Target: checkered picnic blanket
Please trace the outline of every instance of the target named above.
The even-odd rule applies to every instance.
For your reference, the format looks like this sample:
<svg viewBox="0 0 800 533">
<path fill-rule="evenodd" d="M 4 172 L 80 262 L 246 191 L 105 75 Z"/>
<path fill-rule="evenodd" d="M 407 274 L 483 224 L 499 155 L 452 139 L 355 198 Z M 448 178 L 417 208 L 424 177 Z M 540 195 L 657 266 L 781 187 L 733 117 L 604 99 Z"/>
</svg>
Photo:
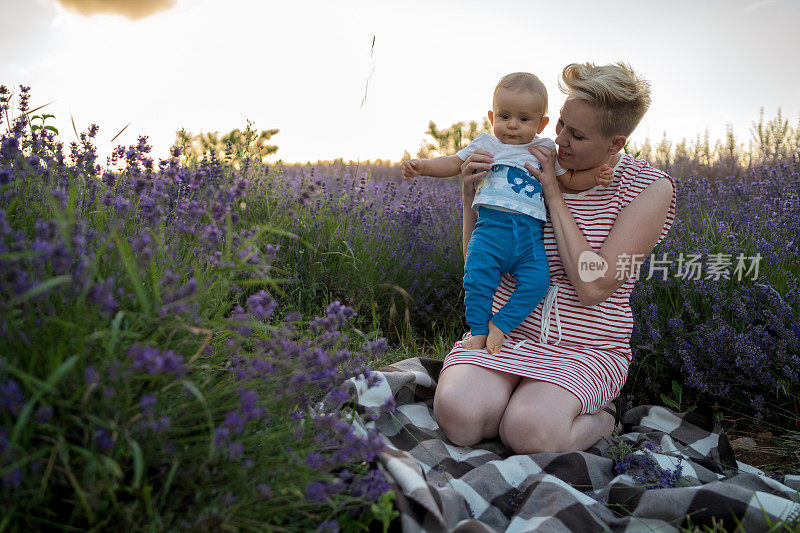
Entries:
<svg viewBox="0 0 800 533">
<path fill-rule="evenodd" d="M 523 531 L 679 531 L 681 527 L 720 524 L 728 530 L 765 531 L 774 524 L 800 522 L 800 476 L 773 477 L 737 461 L 721 426 L 694 413 L 678 414 L 659 406 L 640 406 L 625 412 L 622 438 L 606 438 L 584 452 L 512 455 L 498 439 L 485 440 L 470 448 L 451 444 L 433 419 L 433 397 L 442 361 L 414 357 L 379 369 L 380 384 L 368 389 L 364 381 L 354 381 L 360 411 L 373 410 L 394 398 L 395 413 L 386 412 L 372 423 L 357 419 L 366 426 L 377 426 L 388 444 L 378 460 L 379 466 L 395 487 L 402 531 L 512 532 Z M 615 468 L 624 458 L 620 450 L 647 456 L 667 471 L 682 465 L 682 479 L 676 488 L 648 489 L 634 468 L 617 475 Z"/>
</svg>

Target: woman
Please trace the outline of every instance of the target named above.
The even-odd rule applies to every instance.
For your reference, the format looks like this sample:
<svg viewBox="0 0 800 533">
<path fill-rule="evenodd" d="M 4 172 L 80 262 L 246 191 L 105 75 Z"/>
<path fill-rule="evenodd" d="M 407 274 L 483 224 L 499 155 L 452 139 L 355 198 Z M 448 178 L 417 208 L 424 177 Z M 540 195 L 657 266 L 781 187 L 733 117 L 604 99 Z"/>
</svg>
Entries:
<svg viewBox="0 0 800 533">
<path fill-rule="evenodd" d="M 649 85 L 623 63 L 601 66 L 586 64 L 567 65 L 562 74 L 561 90 L 568 94 L 556 127 L 558 154 L 538 146 L 530 150 L 542 163 L 542 172 L 528 164 L 528 170 L 539 179 L 548 209 L 548 220 L 543 233 L 550 269 L 551 284 L 546 298 L 519 327 L 511 331 L 501 352 L 490 356 L 485 350 L 465 350 L 459 340 L 448 355 L 435 392 L 434 411 L 438 424 L 452 442 L 466 447 L 497 435 L 515 454 L 585 450 L 614 429 L 613 403 L 626 379 L 631 356 L 629 340 L 633 323 L 629 300 L 639 264 L 666 235 L 674 220 L 675 192 L 672 177 L 620 152 L 649 105 Z M 492 165 L 491 153 L 477 151 L 462 164 L 463 237 L 464 251 L 475 226 L 476 214 L 471 208 L 475 184 Z M 555 180 L 554 159 L 567 169 L 582 170 L 608 164 L 614 168 L 614 182 L 608 187 L 597 187 L 580 193 L 565 188 Z M 513 291 L 513 279 L 506 275 L 495 293 L 493 311 L 497 313 Z"/>
</svg>

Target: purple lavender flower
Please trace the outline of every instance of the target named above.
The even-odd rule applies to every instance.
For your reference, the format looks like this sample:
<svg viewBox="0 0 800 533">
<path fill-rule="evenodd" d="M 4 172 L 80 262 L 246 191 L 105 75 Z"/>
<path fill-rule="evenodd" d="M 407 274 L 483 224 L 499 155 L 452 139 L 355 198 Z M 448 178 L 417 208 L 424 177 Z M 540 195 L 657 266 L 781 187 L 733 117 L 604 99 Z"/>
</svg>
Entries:
<svg viewBox="0 0 800 533">
<path fill-rule="evenodd" d="M 257 404 L 259 398 L 258 394 L 255 390 L 242 388 L 240 391 L 240 401 L 241 411 L 244 417 L 245 421 L 248 421 L 263 418 L 266 414 L 266 409 L 263 407 Z"/>
<path fill-rule="evenodd" d="M 171 427 L 171 420 L 169 416 L 165 415 L 156 420 L 152 420 L 147 423 L 147 427 L 156 434 L 161 434 L 168 431 Z"/>
<path fill-rule="evenodd" d="M 328 398 L 329 402 L 335 405 L 340 405 L 350 399 L 350 393 L 343 387 L 337 387 L 329 392 Z"/>
<path fill-rule="evenodd" d="M 232 410 L 227 413 L 225 420 L 223 422 L 223 426 L 229 430 L 232 434 L 237 434 L 242 432 L 244 428 L 245 420 L 241 417 L 237 411 Z"/>
<path fill-rule="evenodd" d="M 371 502 L 377 501 L 380 496 L 386 492 L 392 490 L 392 486 L 378 469 L 371 469 L 367 475 L 362 477 L 355 477 L 352 482 L 353 486 L 351 490 L 354 496 L 359 497 Z"/>
<path fill-rule="evenodd" d="M 385 338 L 378 338 L 377 340 L 368 342 L 364 345 L 363 350 L 367 354 L 371 357 L 377 357 L 382 355 L 388 351 L 388 345 Z"/>
<path fill-rule="evenodd" d="M 236 305 L 230 315 L 230 320 L 237 322 L 247 322 L 251 319 L 249 316 L 241 306 Z M 251 328 L 248 326 L 242 325 L 232 326 L 231 329 L 235 331 L 243 337 L 249 337 L 252 332 Z"/>
<path fill-rule="evenodd" d="M 645 450 L 651 451 L 655 449 L 657 445 L 653 442 L 649 440 L 644 440 L 639 445 L 640 449 Z"/>
<path fill-rule="evenodd" d="M 336 520 L 328 519 L 319 524 L 316 531 L 322 532 L 339 533 L 339 524 Z"/>
<path fill-rule="evenodd" d="M 310 323 L 312 333 L 317 334 L 323 331 L 336 331 L 344 325 L 347 321 L 355 316 L 355 312 L 338 301 L 334 301 L 326 308 L 325 317 L 319 317 Z"/>
<path fill-rule="evenodd" d="M 384 410 L 389 413 L 395 413 L 396 411 L 396 402 L 394 397 L 390 395 L 381 407 L 382 410 Z"/>
<path fill-rule="evenodd" d="M 248 312 L 259 319 L 266 320 L 272 316 L 276 307 L 276 302 L 268 292 L 264 290 L 262 290 L 257 293 L 249 297 L 247 301 L 247 306 Z"/>
<path fill-rule="evenodd" d="M 156 396 L 148 394 L 142 396 L 140 402 L 140 406 L 142 413 L 145 417 L 150 417 L 154 416 L 154 409 L 157 402 Z"/>
<path fill-rule="evenodd" d="M 40 406 L 36 411 L 34 416 L 38 422 L 44 424 L 52 418 L 54 411 L 53 407 L 49 406 Z"/>
<path fill-rule="evenodd" d="M 3 486 L 9 489 L 15 489 L 19 488 L 22 484 L 23 480 L 23 475 L 21 470 L 17 468 L 7 473 L 3 476 L 2 481 Z"/>
<path fill-rule="evenodd" d="M 154 255 L 152 237 L 148 231 L 142 231 L 138 236 L 133 243 L 132 250 L 136 256 L 140 258 L 143 262 L 148 262 L 152 259 Z"/>
<path fill-rule="evenodd" d="M 170 350 L 162 352 L 156 348 L 137 344 L 132 347 L 128 350 L 128 355 L 133 361 L 133 369 L 139 372 L 154 375 L 171 374 L 180 377 L 186 374 L 188 370 L 183 363 L 183 357 L 174 353 L 174 351 Z"/>
<path fill-rule="evenodd" d="M 306 458 L 306 464 L 310 469 L 315 470 L 321 470 L 326 467 L 327 462 L 322 454 L 318 452 L 310 452 Z"/>
<path fill-rule="evenodd" d="M 631 452 L 615 463 L 614 469 L 617 474 L 628 474 L 632 476 L 634 481 L 646 488 L 650 489 L 673 488 L 681 481 L 683 467 L 681 463 L 683 458 L 681 455 L 678 459 L 678 463 L 675 470 L 662 469 L 650 455 L 646 453 L 641 453 Z"/>
<path fill-rule="evenodd" d="M 261 483 L 256 486 L 259 493 L 263 498 L 267 499 L 272 497 L 272 492 L 271 485 L 266 483 Z"/>
<path fill-rule="evenodd" d="M 244 446 L 242 442 L 235 441 L 230 443 L 228 447 L 229 457 L 232 460 L 237 460 L 243 457 L 244 451 Z"/>
<path fill-rule="evenodd" d="M 88 366 L 84 371 L 84 382 L 88 385 L 99 383 L 101 381 L 102 377 L 93 366 Z"/>
<path fill-rule="evenodd" d="M 0 383 L 0 410 L 7 409 L 12 415 L 17 416 L 25 403 L 18 383 L 13 379 L 9 379 L 4 383 Z"/>
<path fill-rule="evenodd" d="M 110 434 L 103 428 L 96 428 L 94 434 L 94 441 L 98 448 L 104 451 L 110 450 L 113 446 L 114 442 Z"/>
<path fill-rule="evenodd" d="M 323 481 L 315 481 L 308 484 L 306 488 L 306 500 L 311 503 L 322 504 L 329 500 L 330 492 L 330 488 L 329 484 Z"/>
<path fill-rule="evenodd" d="M 220 447 L 226 446 L 230 439 L 230 430 L 226 427 L 219 427 L 219 426 L 215 428 L 215 446 Z"/>
</svg>

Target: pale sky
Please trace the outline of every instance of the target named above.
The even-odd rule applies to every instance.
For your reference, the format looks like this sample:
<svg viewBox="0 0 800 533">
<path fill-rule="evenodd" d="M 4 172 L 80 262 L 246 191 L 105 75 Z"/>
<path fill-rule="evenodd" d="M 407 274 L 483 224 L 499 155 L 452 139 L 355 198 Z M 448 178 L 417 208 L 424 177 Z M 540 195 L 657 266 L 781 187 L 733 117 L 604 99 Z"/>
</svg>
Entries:
<svg viewBox="0 0 800 533">
<path fill-rule="evenodd" d="M 800 0 L 614 1 L 574 0 L 568 3 L 522 0 L 501 2 L 408 0 L 401 2 L 302 0 L 276 2 L 235 0 L 0 0 L 0 83 L 16 91 L 19 83 L 32 86 L 32 107 L 54 100 L 43 112 L 55 114 L 62 141 L 74 140 L 70 114 L 81 132 L 94 122 L 100 126 L 98 153 L 106 156 L 114 146 L 108 141 L 128 122 L 132 124 L 113 144 L 135 144 L 138 135 L 148 135 L 156 157 L 165 157 L 180 127 L 194 133 L 245 128 L 247 118 L 259 129 L 281 129 L 272 141 L 280 147 L 276 157 L 289 163 L 341 157 L 347 160 L 400 159 L 405 149 L 415 155 L 431 119 L 443 128 L 459 120 L 480 120 L 490 108 L 492 90 L 501 76 L 517 70 L 536 73 L 549 89 L 551 124 L 543 134 L 550 137 L 564 97 L 556 82 L 567 63 L 626 61 L 652 83 L 652 107 L 631 138 L 635 142 L 668 138 L 693 140 L 708 127 L 713 140 L 723 136 L 730 122 L 741 141 L 750 139 L 750 127 L 763 105 L 768 119 L 780 108 L 796 127 L 800 113 L 800 69 L 796 68 L 800 42 Z M 137 6 L 145 12 L 91 15 L 94 5 Z M 82 13 L 63 5 L 83 5 Z"/>
</svg>

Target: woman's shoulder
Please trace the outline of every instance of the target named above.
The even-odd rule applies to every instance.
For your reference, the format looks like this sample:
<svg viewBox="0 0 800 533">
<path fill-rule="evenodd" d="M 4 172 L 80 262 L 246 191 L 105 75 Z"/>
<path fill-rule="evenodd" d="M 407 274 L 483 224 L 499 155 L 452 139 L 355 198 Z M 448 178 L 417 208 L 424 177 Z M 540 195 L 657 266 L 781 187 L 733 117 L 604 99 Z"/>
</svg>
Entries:
<svg viewBox="0 0 800 533">
<path fill-rule="evenodd" d="M 632 156 L 628 154 L 621 154 L 621 158 L 615 170 L 621 177 L 621 183 L 638 188 L 639 187 L 645 187 L 651 183 L 661 178 L 667 178 L 675 186 L 674 178 L 666 172 L 651 166 L 649 162 L 643 159 L 636 159 Z"/>
<path fill-rule="evenodd" d="M 661 204 L 668 205 L 666 218 L 656 244 L 660 243 L 666 236 L 673 224 L 675 219 L 677 196 L 676 184 L 673 178 L 667 173 L 651 166 L 646 160 L 634 158 L 627 154 L 622 154 L 622 160 L 617 168 L 622 174 L 616 198 L 619 203 L 620 208 L 625 208 L 640 194 L 652 184 L 657 181 L 665 178 L 672 184 L 671 191 L 660 187 L 654 187 L 655 196 L 649 196 L 649 201 Z"/>
</svg>

